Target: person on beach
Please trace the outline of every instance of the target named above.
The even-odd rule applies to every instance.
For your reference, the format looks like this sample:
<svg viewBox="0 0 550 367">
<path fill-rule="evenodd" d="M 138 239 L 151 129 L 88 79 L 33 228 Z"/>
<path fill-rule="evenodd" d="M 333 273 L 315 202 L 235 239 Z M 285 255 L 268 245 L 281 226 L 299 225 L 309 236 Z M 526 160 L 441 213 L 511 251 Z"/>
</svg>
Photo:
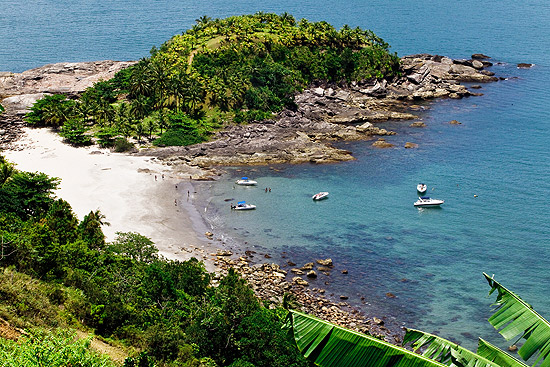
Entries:
<svg viewBox="0 0 550 367">
<path fill-rule="evenodd" d="M 157 181 L 157 175 L 155 175 L 155 181 Z"/>
</svg>

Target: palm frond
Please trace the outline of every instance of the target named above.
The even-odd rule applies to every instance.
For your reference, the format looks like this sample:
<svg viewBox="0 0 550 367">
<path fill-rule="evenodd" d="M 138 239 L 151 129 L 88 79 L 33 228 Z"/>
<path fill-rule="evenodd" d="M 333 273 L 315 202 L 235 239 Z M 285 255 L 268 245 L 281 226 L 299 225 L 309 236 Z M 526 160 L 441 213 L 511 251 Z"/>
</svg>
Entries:
<svg viewBox="0 0 550 367">
<path fill-rule="evenodd" d="M 503 367 L 528 367 L 528 365 L 514 357 L 506 352 L 484 340 L 480 337 L 479 340 L 477 354 Z"/>
<path fill-rule="evenodd" d="M 318 366 L 328 367 L 447 367 L 423 356 L 373 337 L 346 329 L 297 311 L 290 310 L 287 319 L 287 323 L 301 353 L 307 358 Z"/>
<path fill-rule="evenodd" d="M 497 367 L 500 365 L 480 355 L 438 336 L 421 331 L 412 329 L 407 329 L 403 341 L 403 345 L 410 343 L 414 351 L 423 350 L 422 355 L 426 357 L 447 365 L 455 365 L 459 364 L 464 366 L 473 367 Z"/>
<path fill-rule="evenodd" d="M 529 360 L 532 356 L 539 353 L 533 365 L 540 363 L 540 367 L 550 367 L 550 323 L 541 316 L 528 304 L 518 296 L 501 285 L 491 277 L 484 273 L 486 279 L 491 287 L 489 294 L 490 296 L 496 289 L 498 292 L 497 298 L 493 305 L 496 306 L 496 310 L 488 320 L 499 332 L 505 338 L 508 340 L 518 336 L 525 339 L 525 343 L 519 349 L 518 353 L 525 361 Z"/>
</svg>

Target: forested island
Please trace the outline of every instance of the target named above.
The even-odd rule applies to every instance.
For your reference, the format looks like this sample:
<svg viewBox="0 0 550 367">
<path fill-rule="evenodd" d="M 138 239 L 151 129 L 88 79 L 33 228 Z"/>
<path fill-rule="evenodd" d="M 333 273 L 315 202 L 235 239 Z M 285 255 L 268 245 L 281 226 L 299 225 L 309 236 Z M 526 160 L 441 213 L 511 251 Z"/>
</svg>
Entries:
<svg viewBox="0 0 550 367">
<path fill-rule="evenodd" d="M 446 365 L 521 366 L 525 364 L 483 341 L 477 355 L 436 336 L 409 329 L 403 342 L 416 350 L 429 344 L 424 357 L 389 343 L 391 335 L 363 329 L 369 336 L 350 331 L 293 310 L 308 310 L 299 295 L 303 285 L 285 282 L 286 273 L 275 265 L 261 265 L 265 277 L 258 282 L 280 288 L 282 296 L 258 297 L 246 275 L 252 267 L 219 258 L 226 265 L 222 274 L 208 273 L 200 260 L 178 261 L 162 258 L 151 239 L 134 232 L 119 232 L 115 241 L 107 242 L 101 228 L 108 225 L 100 210 L 93 210 L 80 221 L 73 212 L 69 203 L 54 196 L 60 180 L 43 174 L 22 171 L 0 156 L 0 335 L 0 348 L 7 365 L 94 366 L 311 366 L 441 366 Z M 409 108 L 418 101 L 438 97 L 459 98 L 476 94 L 457 83 L 462 80 L 482 82 L 496 79 L 489 72 L 481 73 L 487 64 L 477 60 L 454 61 L 440 56 L 422 55 L 400 59 L 389 51 L 389 45 L 370 31 L 347 27 L 337 30 L 326 22 L 296 21 L 293 16 L 259 13 L 223 19 L 200 18 L 194 27 L 151 51 L 151 56 L 122 69 L 112 79 L 101 81 L 81 93 L 44 93 L 24 119 L 28 125 L 55 127 L 68 143 L 75 145 L 95 144 L 118 151 L 129 151 L 144 146 L 151 149 L 140 153 L 171 157 L 202 166 L 238 163 L 217 152 L 229 148 L 224 139 L 240 139 L 241 150 L 228 152 L 242 163 L 258 164 L 276 160 L 289 161 L 294 151 L 319 140 L 360 139 L 392 133 L 372 126 L 372 122 L 394 119 L 415 119 Z M 501 330 L 503 324 L 519 322 L 507 308 L 521 309 L 524 334 L 503 333 L 506 337 L 523 336 L 532 343 L 519 354 L 526 359 L 537 349 L 545 359 L 548 354 L 544 346 L 550 327 L 514 294 L 487 276 L 492 291 L 498 290 L 498 303 L 503 306 L 491 323 Z M 286 155 L 272 155 L 264 141 L 264 155 L 253 159 L 245 140 L 258 141 L 275 129 L 285 130 L 283 140 L 290 141 Z M 314 146 L 296 162 L 350 159 L 350 154 Z M 92 342 L 71 329 L 92 332 L 119 352 L 103 356 L 90 346 Z M 320 312 L 328 319 L 338 311 Z M 384 322 L 373 319 L 379 331 Z"/>
</svg>

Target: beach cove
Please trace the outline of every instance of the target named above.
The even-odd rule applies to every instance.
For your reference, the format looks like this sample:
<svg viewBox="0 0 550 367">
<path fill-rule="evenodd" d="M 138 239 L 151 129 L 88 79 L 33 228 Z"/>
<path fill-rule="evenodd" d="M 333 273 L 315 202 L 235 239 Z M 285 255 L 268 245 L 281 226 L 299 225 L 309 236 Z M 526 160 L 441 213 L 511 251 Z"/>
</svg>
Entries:
<svg viewBox="0 0 550 367">
<path fill-rule="evenodd" d="M 202 260 L 209 271 L 221 270 L 228 266 L 238 266 L 244 276 L 251 273 L 248 263 L 261 264 L 271 257 L 269 249 L 263 254 L 248 246 L 248 241 L 232 246 L 233 260 L 215 256 L 230 254 L 219 247 L 228 248 L 224 233 L 217 233 L 217 227 L 209 221 L 208 229 L 199 217 L 204 205 L 197 199 L 198 206 L 191 205 L 205 185 L 190 186 L 190 180 L 216 177 L 219 172 L 200 169 L 222 164 L 263 164 L 267 162 L 318 163 L 353 159 L 352 153 L 326 145 L 327 149 L 314 147 L 300 159 L 294 150 L 303 151 L 310 144 L 318 144 L 327 141 L 364 141 L 375 135 L 394 135 L 394 132 L 379 128 L 372 124 L 390 120 L 412 120 L 420 118 L 406 110 L 419 110 L 418 101 L 444 97 L 453 99 L 483 95 L 459 85 L 458 81 L 481 82 L 497 81 L 493 73 L 482 69 L 493 65 L 489 62 L 474 60 L 452 60 L 441 56 L 418 55 L 404 59 L 405 77 L 391 84 L 358 84 L 351 87 L 320 85 L 305 91 L 295 98 L 299 107 L 297 112 L 283 111 L 274 122 L 247 125 L 244 132 L 237 127 L 229 131 L 222 131 L 215 141 L 190 148 L 200 151 L 200 155 L 187 148 L 165 148 L 141 151 L 139 156 L 117 154 L 95 148 L 76 149 L 61 143 L 61 138 L 48 131 L 25 128 L 24 138 L 11 142 L 8 157 L 18 164 L 19 169 L 45 172 L 51 176 L 65 178 L 58 194 L 70 202 L 75 201 L 74 211 L 82 218 L 91 204 L 96 205 L 112 224 L 104 229 L 109 241 L 120 231 L 134 231 L 151 238 L 164 257 L 182 260 L 193 256 Z M 30 102 L 45 93 L 80 93 L 106 72 L 111 73 L 132 63 L 115 63 L 103 62 L 50 65 L 22 73 L 4 76 L 2 94 L 11 96 L 4 100 L 10 120 L 20 133 L 17 116 L 21 116 Z M 366 316 L 355 315 L 358 311 L 342 301 L 350 298 L 349 292 L 326 294 L 328 301 L 311 301 L 325 298 L 325 286 L 331 289 L 328 281 L 309 288 L 308 280 L 314 281 L 317 276 L 312 265 L 319 254 L 311 253 L 301 268 L 277 269 L 275 279 L 284 282 L 262 298 L 281 303 L 282 293 L 291 289 L 311 304 L 318 304 L 309 311 L 323 317 L 345 319 L 348 313 L 339 311 L 341 306 L 353 312 L 355 318 L 343 324 L 363 325 L 356 329 L 386 336 L 389 341 L 399 342 L 398 327 L 395 322 L 397 315 L 390 315 L 388 329 L 384 325 L 385 321 L 369 312 Z M 299 138 L 291 144 L 285 154 L 293 159 L 278 156 L 282 146 L 275 144 L 275 156 L 270 156 L 268 140 L 284 144 L 284 140 L 293 140 L 292 133 Z M 230 139 L 249 139 L 248 144 L 239 144 L 235 151 L 227 150 L 227 145 L 235 145 Z M 316 271 L 328 277 L 334 267 L 317 266 Z M 260 284 L 273 279 L 272 273 L 261 270 Z M 283 128 L 283 136 L 274 140 L 271 135 L 279 125 Z M 293 263 L 284 256 L 276 259 L 285 268 Z M 265 152 L 258 162 L 252 159 L 249 152 Z M 366 304 L 371 295 L 358 293 L 361 303 Z M 413 130 L 426 125 L 418 121 L 409 125 Z M 230 160 L 217 155 L 220 146 Z M 256 284 L 260 297 L 264 286 Z M 337 269 L 341 274 L 348 274 L 348 269 Z M 481 60 L 489 58 L 485 55 L 473 56 Z M 207 203 L 203 208 L 206 216 L 209 209 Z M 386 314 L 385 310 L 376 310 L 377 314 Z M 203 192 L 210 198 L 210 189 Z M 299 277 L 308 271 L 308 278 Z M 388 297 L 396 298 L 391 292 L 387 292 Z M 376 147 L 384 138 L 372 144 Z M 382 147 L 394 147 L 389 142 Z M 151 154 L 161 159 L 150 159 Z M 325 106 L 321 110 L 313 106 Z M 310 291 L 318 295 L 309 296 Z"/>
<path fill-rule="evenodd" d="M 203 201 L 208 204 L 211 223 L 218 224 L 215 235 L 226 233 L 223 239 L 260 246 L 275 259 L 284 256 L 301 266 L 321 253 L 328 256 L 332 250 L 342 257 L 333 259 L 336 265 L 346 268 L 354 279 L 348 295 L 360 304 L 358 293 L 372 295 L 376 307 L 407 321 L 408 325 L 460 340 L 465 346 L 474 345 L 476 336 L 488 337 L 495 334 L 486 321 L 489 302 L 481 271 L 494 274 L 544 315 L 550 314 L 547 299 L 548 272 L 543 267 L 548 258 L 548 164 L 546 150 L 549 129 L 546 87 L 550 75 L 548 61 L 540 40 L 547 39 L 549 31 L 545 20 L 549 11 L 547 3 L 536 1 L 525 4 L 505 2 L 496 7 L 481 7 L 473 1 L 447 2 L 443 6 L 431 2 L 399 3 L 350 1 L 336 4 L 329 1 L 310 3 L 281 2 L 261 7 L 242 0 L 229 6 L 222 2 L 192 5 L 192 9 L 183 9 L 177 1 L 152 10 L 147 6 L 131 6 L 134 17 L 117 22 L 117 10 L 106 18 L 104 9 L 89 9 L 83 13 L 93 17 L 93 27 L 87 27 L 73 14 L 78 31 L 46 33 L 40 24 L 13 23 L 19 18 L 7 9 L 4 21 L 7 46 L 0 58 L 3 70 L 18 72 L 52 62 L 108 59 L 135 60 L 146 54 L 151 47 L 192 26 L 199 15 L 224 16 L 258 11 L 291 12 L 297 17 L 327 21 L 337 26 L 348 24 L 373 29 L 401 55 L 424 52 L 462 58 L 477 52 L 483 52 L 502 62 L 500 74 L 510 79 L 506 82 L 483 85 L 484 96 L 460 100 L 441 100 L 420 113 L 427 128 L 406 132 L 401 123 L 389 122 L 380 126 L 399 133 L 386 139 L 400 148 L 376 151 L 366 144 L 351 142 L 334 145 L 344 150 L 352 151 L 357 160 L 333 165 L 272 166 L 265 169 L 235 171 L 215 182 L 201 182 L 197 192 L 204 195 L 211 185 L 212 195 Z M 222 200 L 238 196 L 231 193 L 234 180 L 242 175 L 258 178 L 261 187 L 272 187 L 271 196 L 249 191 L 246 200 L 260 204 L 254 216 L 228 217 L 233 220 L 224 222 L 216 213 L 215 206 L 227 217 L 229 204 Z M 421 179 L 429 185 L 430 194 L 446 199 L 446 206 L 437 212 L 416 212 L 412 206 L 415 196 L 414 187 Z M 322 189 L 330 191 L 332 197 L 321 206 L 308 207 L 309 211 L 292 214 L 289 206 L 266 210 L 272 203 L 310 203 L 310 195 Z M 47 26 L 66 28 L 62 18 L 44 15 L 44 19 L 59 19 Z M 416 141 L 420 148 L 406 150 L 402 148 L 407 141 Z M 517 69 L 517 63 L 535 63 L 531 70 Z M 301 219 L 315 213 L 313 224 Z M 162 20 L 164 27 L 158 27 L 155 16 Z M 462 125 L 448 125 L 451 120 L 458 120 Z M 353 272 L 350 262 L 362 273 Z M 279 229 L 269 223 L 276 219 Z M 385 297 L 389 291 L 397 298 Z M 327 6 L 336 11 L 327 14 Z M 74 47 L 83 43 L 90 47 Z"/>
</svg>

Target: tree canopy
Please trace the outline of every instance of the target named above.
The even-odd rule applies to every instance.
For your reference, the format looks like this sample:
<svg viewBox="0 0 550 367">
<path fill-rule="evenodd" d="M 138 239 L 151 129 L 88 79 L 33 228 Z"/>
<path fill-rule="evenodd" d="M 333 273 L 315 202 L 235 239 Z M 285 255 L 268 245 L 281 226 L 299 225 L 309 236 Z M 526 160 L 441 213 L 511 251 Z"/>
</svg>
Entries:
<svg viewBox="0 0 550 367">
<path fill-rule="evenodd" d="M 89 144 L 89 136 L 95 134 L 102 146 L 114 146 L 115 139 L 104 139 L 107 130 L 113 137 L 134 138 L 139 144 L 145 138 L 152 140 L 159 137 L 156 145 L 190 145 L 206 140 L 212 132 L 227 123 L 239 123 L 266 119 L 285 108 L 294 108 L 294 95 L 315 81 L 342 83 L 365 80 L 391 78 L 399 74 L 399 58 L 389 51 L 389 45 L 369 30 L 344 26 L 339 31 L 326 22 L 310 22 L 305 19 L 297 20 L 287 13 L 278 14 L 259 12 L 252 15 L 233 16 L 223 19 L 200 17 L 192 28 L 173 37 L 158 48 L 153 48 L 150 58 L 144 58 L 135 65 L 117 73 L 113 79 L 96 83 L 77 100 L 70 100 L 61 95 L 48 96 L 36 102 L 27 116 L 28 123 L 43 126 L 61 127 L 61 134 L 72 144 Z"/>
</svg>

